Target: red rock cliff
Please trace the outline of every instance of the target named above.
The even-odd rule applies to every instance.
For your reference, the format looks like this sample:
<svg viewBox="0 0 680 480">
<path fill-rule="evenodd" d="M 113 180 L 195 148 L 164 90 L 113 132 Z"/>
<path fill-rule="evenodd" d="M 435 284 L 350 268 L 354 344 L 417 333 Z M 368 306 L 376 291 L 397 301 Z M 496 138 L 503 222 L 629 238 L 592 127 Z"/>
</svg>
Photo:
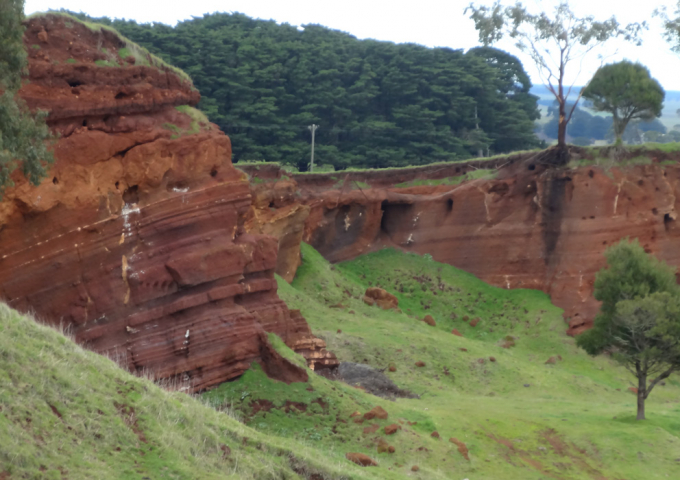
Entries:
<svg viewBox="0 0 680 480">
<path fill-rule="evenodd" d="M 286 381 L 307 379 L 304 371 L 285 362 L 270 346 L 265 332 L 276 332 L 290 347 L 305 355 L 312 367 L 335 365 L 335 357 L 324 349 L 324 342 L 314 337 L 299 311 L 291 311 L 277 296 L 274 275 L 279 240 L 271 236 L 245 233 L 244 224 L 252 203 L 247 176 L 232 167 L 230 139 L 190 108 L 200 97 L 189 81 L 139 51 L 123 59 L 113 53 L 132 49 L 113 32 L 91 28 L 63 16 L 48 15 L 28 20 L 25 41 L 30 53 L 29 81 L 19 93 L 31 107 L 49 110 L 48 124 L 61 135 L 55 147 L 56 162 L 48 178 L 38 187 L 29 186 L 20 175 L 15 176 L 16 187 L 8 189 L 0 206 L 0 295 L 14 308 L 33 311 L 45 321 L 70 325 L 77 339 L 99 352 L 115 356 L 132 370 L 149 370 L 160 378 L 176 377 L 188 382 L 195 391 L 243 374 L 253 360 L 262 362 L 266 371 Z"/>
<path fill-rule="evenodd" d="M 680 196 L 680 166 L 660 164 L 666 153 L 651 153 L 653 164 L 617 168 L 591 167 L 548 169 L 532 161 L 531 155 L 516 155 L 488 163 L 474 162 L 380 171 L 294 175 L 299 194 L 287 196 L 288 201 L 306 204 L 311 209 L 304 227 L 304 238 L 332 262 L 347 260 L 366 252 L 389 246 L 433 256 L 435 260 L 451 264 L 499 287 L 540 289 L 549 294 L 553 302 L 565 310 L 570 334 L 577 334 L 590 326 L 599 306 L 592 296 L 595 273 L 605 265 L 603 250 L 624 237 L 638 238 L 645 249 L 673 265 L 680 265 L 680 229 L 676 224 L 677 200 Z M 461 175 L 479 168 L 491 168 L 491 176 L 457 184 Z M 248 173 L 270 181 L 278 175 L 272 171 L 248 169 Z M 281 268 L 290 271 L 296 266 L 291 264 Z M 285 198 L 285 190 L 278 197 Z"/>
</svg>

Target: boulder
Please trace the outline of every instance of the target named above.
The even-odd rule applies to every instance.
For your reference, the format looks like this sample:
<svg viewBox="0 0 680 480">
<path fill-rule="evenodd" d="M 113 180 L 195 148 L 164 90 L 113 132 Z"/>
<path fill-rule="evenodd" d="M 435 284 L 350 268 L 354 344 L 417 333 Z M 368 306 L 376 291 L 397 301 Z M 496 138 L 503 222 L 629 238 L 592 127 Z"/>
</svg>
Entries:
<svg viewBox="0 0 680 480">
<path fill-rule="evenodd" d="M 363 300 L 367 305 L 377 305 L 383 309 L 398 309 L 398 299 L 393 295 L 381 288 L 375 287 L 371 287 L 366 290 Z"/>
<path fill-rule="evenodd" d="M 370 420 L 375 418 L 380 419 L 386 419 L 388 418 L 388 414 L 382 407 L 378 406 L 377 406 L 364 414 L 364 418 L 367 420 Z"/>
<path fill-rule="evenodd" d="M 384 431 L 386 435 L 391 435 L 395 433 L 402 428 L 401 427 L 401 426 L 397 424 L 392 424 L 384 427 Z"/>
</svg>

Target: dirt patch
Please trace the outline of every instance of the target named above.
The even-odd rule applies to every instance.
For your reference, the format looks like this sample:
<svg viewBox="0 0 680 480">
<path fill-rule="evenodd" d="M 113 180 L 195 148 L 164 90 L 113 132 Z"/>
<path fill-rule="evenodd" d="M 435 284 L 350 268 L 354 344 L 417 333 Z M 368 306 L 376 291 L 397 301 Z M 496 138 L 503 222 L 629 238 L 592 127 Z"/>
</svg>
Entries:
<svg viewBox="0 0 680 480">
<path fill-rule="evenodd" d="M 315 403 L 319 405 L 322 409 L 322 412 L 325 414 L 329 413 L 328 412 L 328 406 L 327 402 L 323 401 L 322 398 L 318 398 L 314 400 L 310 403 Z"/>
<path fill-rule="evenodd" d="M 555 430 L 548 429 L 540 433 L 540 437 L 548 443 L 556 454 L 569 459 L 569 463 L 578 469 L 582 474 L 597 478 L 601 476 L 601 472 L 594 468 L 586 461 L 590 459 L 586 452 L 575 447 L 571 447 L 561 439 Z M 540 461 L 534 458 L 534 453 L 517 447 L 511 440 L 488 433 L 488 437 L 507 448 L 504 453 L 504 457 L 508 463 L 517 466 L 512 458 L 520 459 L 524 465 L 528 465 L 542 474 L 555 479 L 560 480 L 563 478 L 547 470 Z"/>
<path fill-rule="evenodd" d="M 376 423 L 364 428 L 362 432 L 366 435 L 375 433 L 380 428 L 379 424 Z"/>
<path fill-rule="evenodd" d="M 399 388 L 396 384 L 380 371 L 367 365 L 349 362 L 342 362 L 337 369 L 322 369 L 316 372 L 332 380 L 340 380 L 352 386 L 361 388 L 367 392 L 377 396 L 391 400 L 398 398 L 419 398 L 419 396 L 407 390 Z"/>
<path fill-rule="evenodd" d="M 131 429 L 137 436 L 140 441 L 147 444 L 147 440 L 143 431 L 139 425 L 138 421 L 134 407 L 126 404 L 113 401 L 114 405 L 127 427 Z"/>
<path fill-rule="evenodd" d="M 53 413 L 61 420 L 63 420 L 62 415 L 54 405 L 50 404 L 48 404 L 48 405 Z"/>
<path fill-rule="evenodd" d="M 459 452 L 465 459 L 469 461 L 469 452 L 467 447 L 465 443 L 461 441 L 456 438 L 451 438 L 448 440 L 458 446 L 457 447 Z"/>
<path fill-rule="evenodd" d="M 265 413 L 269 411 L 273 408 L 273 404 L 271 401 L 264 399 L 260 399 L 251 401 L 250 405 L 252 409 L 251 416 L 254 416 L 261 411 Z"/>
</svg>

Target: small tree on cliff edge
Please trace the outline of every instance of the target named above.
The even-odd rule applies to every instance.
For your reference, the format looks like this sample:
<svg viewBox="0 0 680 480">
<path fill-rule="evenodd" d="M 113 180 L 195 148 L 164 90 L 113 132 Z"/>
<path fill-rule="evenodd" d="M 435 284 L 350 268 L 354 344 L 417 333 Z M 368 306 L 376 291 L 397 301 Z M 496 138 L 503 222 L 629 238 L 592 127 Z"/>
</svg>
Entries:
<svg viewBox="0 0 680 480">
<path fill-rule="evenodd" d="M 611 113 L 613 118 L 613 128 L 616 139 L 616 145 L 622 145 L 622 136 L 629 122 L 636 119 L 643 120 L 651 120 L 661 115 L 665 93 L 658 81 L 651 77 L 648 69 L 641 64 L 628 61 L 622 61 L 600 67 L 582 93 L 583 97 L 591 101 L 595 110 Z"/>
<path fill-rule="evenodd" d="M 0 46 L 2 50 L 0 57 L 0 195 L 6 187 L 12 185 L 11 173 L 19 167 L 27 179 L 36 186 L 45 175 L 45 166 L 53 161 L 52 154 L 48 151 L 45 141 L 51 137 L 45 122 L 46 114 L 42 111 L 33 116 L 22 100 L 16 94 L 21 84 L 21 76 L 26 68 L 26 54 L 23 43 L 23 0 L 0 0 Z"/>
<path fill-rule="evenodd" d="M 622 28 L 614 17 L 602 22 L 596 20 L 591 16 L 577 18 L 566 2 L 562 2 L 557 6 L 553 17 L 549 17 L 546 13 L 532 14 L 519 2 L 512 6 L 503 7 L 498 0 L 491 7 L 470 5 L 466 8 L 465 13 L 471 12 L 470 17 L 474 22 L 479 35 L 479 40 L 485 45 L 496 43 L 505 36 L 515 39 L 517 48 L 528 55 L 534 63 L 543 82 L 555 97 L 558 103 L 559 114 L 558 131 L 558 161 L 566 163 L 566 129 L 580 97 L 580 93 L 567 113 L 567 102 L 574 84 L 565 88 L 565 75 L 567 67 L 573 61 L 581 61 L 586 55 L 612 38 L 619 37 L 639 43 L 639 32 L 646 24 L 630 24 Z"/>
<path fill-rule="evenodd" d="M 608 351 L 637 378 L 637 420 L 645 419 L 645 401 L 655 386 L 680 368 L 680 296 L 673 269 L 644 252 L 637 240 L 630 242 L 626 239 L 606 250 L 607 267 L 598 272 L 595 283 L 595 298 L 603 303 L 595 320 L 593 328 L 576 338 L 576 343 L 592 356 Z"/>
</svg>

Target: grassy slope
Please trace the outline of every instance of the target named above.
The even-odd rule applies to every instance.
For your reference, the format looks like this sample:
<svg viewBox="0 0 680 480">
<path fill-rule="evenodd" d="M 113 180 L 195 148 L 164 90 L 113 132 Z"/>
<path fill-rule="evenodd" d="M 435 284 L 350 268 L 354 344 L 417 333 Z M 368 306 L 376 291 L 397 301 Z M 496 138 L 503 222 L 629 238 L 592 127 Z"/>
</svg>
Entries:
<svg viewBox="0 0 680 480">
<path fill-rule="evenodd" d="M 523 479 L 649 479 L 679 476 L 678 451 L 680 430 L 679 381 L 673 380 L 653 393 L 648 404 L 648 421 L 639 423 L 634 420 L 635 397 L 628 390 L 632 376 L 605 357 L 592 359 L 576 348 L 572 339 L 566 336 L 561 313 L 543 293 L 527 290 L 505 290 L 491 287 L 471 275 L 428 258 L 385 250 L 331 267 L 310 246 L 303 246 L 304 262 L 291 286 L 280 280 L 280 295 L 294 308 L 300 308 L 314 330 L 342 360 L 367 363 L 382 369 L 393 362 L 398 371 L 388 374 L 400 386 L 422 395 L 420 399 L 381 400 L 361 392 L 336 385 L 318 376 L 311 379 L 315 392 L 282 388 L 255 371 L 211 394 L 217 403 L 230 397 L 245 414 L 247 423 L 265 432 L 299 438 L 328 451 L 328 458 L 339 461 L 346 450 L 367 453 L 380 461 L 380 467 L 365 472 L 378 478 L 400 478 L 408 474 L 418 478 Z M 337 423 L 355 409 L 363 412 L 375 404 L 381 404 L 391 415 L 381 426 L 399 419 L 419 422 L 388 438 L 380 432 L 365 435 L 358 425 Z M 287 400 L 306 401 L 323 396 L 333 411 L 285 415 L 278 409 L 252 416 L 251 401 L 237 397 L 246 390 L 252 399 L 271 398 L 281 405 Z M 365 306 L 360 299 L 366 286 L 379 285 L 399 296 L 402 313 Z M 470 462 L 464 460 L 448 437 L 464 440 L 470 451 Z M 396 454 L 376 453 L 376 441 L 384 438 L 397 449 Z M 435 328 L 417 320 L 429 313 L 438 321 Z M 464 316 L 482 318 L 476 328 L 463 321 Z M 509 334 L 517 345 L 508 349 L 500 347 Z M 544 363 L 548 358 L 559 355 L 563 359 L 554 365 Z M 465 335 L 461 338 L 450 333 L 454 327 Z M 415 463 L 421 467 L 417 475 L 409 470 Z M 416 360 L 426 362 L 424 369 L 415 367 Z M 436 428 L 442 440 L 429 437 Z"/>
<path fill-rule="evenodd" d="M 122 370 L 112 361 L 82 349 L 59 333 L 0 305 L 0 478 L 138 479 L 142 478 L 195 479 L 225 478 L 254 479 L 288 479 L 303 478 L 294 472 L 322 472 L 325 478 L 345 478 L 345 465 L 329 463 L 322 453 L 290 440 L 268 437 L 245 426 L 224 413 L 218 412 L 186 394 L 162 390 L 150 381 L 132 376 Z M 223 445 L 232 452 L 225 459 Z"/>
<path fill-rule="evenodd" d="M 280 294 L 292 307 L 300 307 L 313 328 L 343 360 L 367 363 L 382 368 L 394 363 L 398 371 L 389 374 L 398 385 L 420 394 L 420 399 L 383 400 L 346 385 L 311 374 L 309 382 L 287 385 L 268 379 L 256 365 L 237 381 L 229 382 L 205 394 L 200 401 L 180 393 L 170 393 L 120 370 L 113 362 L 78 348 L 68 338 L 0 306 L 0 473 L 9 472 L 13 478 L 300 478 L 295 471 L 320 472 L 323 478 L 397 478 L 495 480 L 568 479 L 640 479 L 678 477 L 679 383 L 673 379 L 651 395 L 647 422 L 634 422 L 634 396 L 626 391 L 631 377 L 607 358 L 591 359 L 575 348 L 573 340 L 565 336 L 560 312 L 540 291 L 495 289 L 466 273 L 423 257 L 385 250 L 333 267 L 309 246 L 304 245 L 304 262 L 291 286 L 280 280 Z M 403 313 L 366 306 L 360 299 L 368 285 L 379 285 L 398 295 Z M 365 412 L 379 404 L 389 412 L 389 419 L 356 423 L 349 417 L 353 411 Z M 344 459 L 345 452 L 363 452 L 379 461 L 379 467 L 362 469 Z M 293 362 L 304 363 L 273 334 L 270 338 L 278 350 Z M 471 452 L 468 462 L 448 438 L 463 440 Z M 397 452 L 377 454 L 376 444 L 385 439 Z M 381 428 L 395 422 L 403 429 L 388 437 Z M 438 321 L 435 328 L 417 320 L 428 312 Z M 205 404 L 241 417 L 248 427 Z M 464 316 L 482 319 L 475 328 L 462 320 Z M 545 365 L 546 358 L 561 355 L 556 365 Z M 509 335 L 514 339 L 515 347 L 501 348 Z M 377 424 L 379 431 L 364 433 L 364 428 Z M 232 453 L 224 459 L 222 445 L 228 445 Z M 426 367 L 416 368 L 415 361 L 425 361 Z M 442 437 L 438 440 L 430 436 L 435 429 Z M 465 337 L 450 334 L 456 327 Z"/>
</svg>

